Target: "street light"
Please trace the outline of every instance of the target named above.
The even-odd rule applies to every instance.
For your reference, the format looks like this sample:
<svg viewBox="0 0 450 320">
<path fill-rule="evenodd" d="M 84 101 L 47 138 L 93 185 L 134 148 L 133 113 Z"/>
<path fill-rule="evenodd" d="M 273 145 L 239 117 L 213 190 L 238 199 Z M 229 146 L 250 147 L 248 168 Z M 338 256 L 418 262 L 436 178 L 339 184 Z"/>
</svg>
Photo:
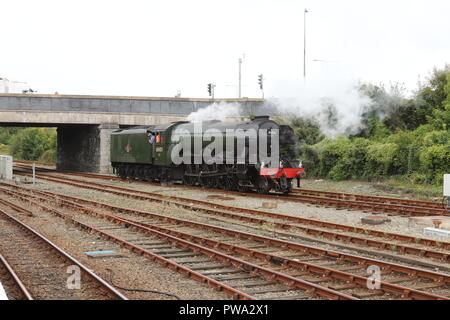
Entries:
<svg viewBox="0 0 450 320">
<path fill-rule="evenodd" d="M 238 91 L 238 98 L 241 98 L 241 70 L 242 62 L 242 58 L 239 58 L 238 62 L 239 64 L 239 81 L 238 88 L 239 86 Z"/>
<path fill-rule="evenodd" d="M 308 13 L 308 11 L 305 7 L 304 12 L 304 52 L 303 67 L 303 71 L 304 81 L 306 81 L 306 13 Z"/>
<path fill-rule="evenodd" d="M 332 63 L 337 63 L 340 61 L 334 60 L 327 60 L 315 59 L 312 61 L 317 62 Z"/>
<path fill-rule="evenodd" d="M 238 98 L 241 98 L 241 89 L 242 85 L 241 82 L 242 78 L 241 71 L 242 67 L 242 63 L 245 58 L 245 54 L 243 54 L 241 59 L 240 57 L 238 60 L 239 68 L 239 73 L 238 90 L 239 90 L 238 94 Z"/>
<path fill-rule="evenodd" d="M 338 60 L 329 60 L 317 59 L 313 59 L 312 62 L 324 64 L 329 65 L 329 64 L 333 64 L 340 63 L 340 61 Z"/>
</svg>

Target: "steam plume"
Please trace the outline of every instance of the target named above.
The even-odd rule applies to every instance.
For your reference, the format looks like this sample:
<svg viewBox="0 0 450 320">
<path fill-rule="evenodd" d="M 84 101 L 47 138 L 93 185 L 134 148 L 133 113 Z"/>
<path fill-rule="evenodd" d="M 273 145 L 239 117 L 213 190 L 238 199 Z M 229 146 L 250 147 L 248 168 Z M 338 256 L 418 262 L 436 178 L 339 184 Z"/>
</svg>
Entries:
<svg viewBox="0 0 450 320">
<path fill-rule="evenodd" d="M 215 120 L 224 121 L 228 117 L 235 117 L 242 116 L 242 112 L 241 107 L 238 103 L 230 103 L 220 102 L 218 103 L 214 103 L 204 108 L 198 110 L 190 114 L 186 119 L 191 122 L 195 122 L 211 120 Z"/>
</svg>

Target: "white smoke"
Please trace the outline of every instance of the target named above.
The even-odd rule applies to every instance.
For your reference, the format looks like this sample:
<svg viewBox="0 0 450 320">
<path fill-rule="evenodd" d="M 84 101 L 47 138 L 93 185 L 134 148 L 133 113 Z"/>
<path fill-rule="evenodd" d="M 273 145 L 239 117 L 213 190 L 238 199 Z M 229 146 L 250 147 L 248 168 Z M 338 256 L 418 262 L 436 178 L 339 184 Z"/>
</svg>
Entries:
<svg viewBox="0 0 450 320">
<path fill-rule="evenodd" d="M 307 78 L 307 82 L 301 81 L 291 81 L 289 87 L 284 86 L 283 91 L 284 96 L 290 96 L 291 98 L 268 99 L 268 102 L 275 107 L 280 115 L 288 120 L 294 117 L 299 117 L 311 120 L 317 124 L 325 135 L 332 138 L 342 135 L 355 134 L 364 129 L 363 118 L 364 113 L 370 110 L 374 104 L 370 98 L 359 90 L 360 82 L 349 76 L 345 77 L 343 72 L 336 72 L 323 75 L 319 78 Z"/>
<path fill-rule="evenodd" d="M 186 119 L 191 122 L 196 122 L 212 120 L 216 120 L 223 121 L 227 119 L 225 118 L 231 117 L 235 117 L 242 116 L 243 114 L 241 107 L 239 103 L 231 103 L 221 102 L 217 103 L 215 102 L 208 106 L 191 113 Z"/>
<path fill-rule="evenodd" d="M 301 97 L 278 99 L 271 101 L 275 106 L 281 116 L 288 119 L 294 117 L 300 117 L 305 119 L 309 119 L 316 123 L 324 134 L 329 137 L 334 138 L 341 135 L 355 134 L 364 128 L 363 121 L 363 114 L 368 111 L 373 104 L 373 102 L 370 98 L 362 94 L 355 86 L 346 88 L 338 93 L 329 92 L 322 95 L 316 95 L 312 92 L 305 92 Z"/>
<path fill-rule="evenodd" d="M 364 114 L 373 109 L 374 101 L 360 91 L 360 82 L 349 76 L 343 76 L 344 72 L 334 72 L 326 75 L 322 74 L 320 78 L 308 78 L 306 83 L 301 80 L 281 81 L 277 82 L 274 88 L 275 92 L 279 92 L 277 98 L 269 98 L 266 105 L 272 113 L 278 115 L 287 120 L 297 117 L 313 120 L 325 135 L 332 138 L 342 135 L 356 134 L 364 128 Z M 243 108 L 237 103 L 229 103 L 221 102 L 212 104 L 189 115 L 187 119 L 192 122 L 211 120 L 218 120 L 223 121 L 228 117 L 248 116 Z M 380 114 L 381 118 L 385 115 Z"/>
</svg>

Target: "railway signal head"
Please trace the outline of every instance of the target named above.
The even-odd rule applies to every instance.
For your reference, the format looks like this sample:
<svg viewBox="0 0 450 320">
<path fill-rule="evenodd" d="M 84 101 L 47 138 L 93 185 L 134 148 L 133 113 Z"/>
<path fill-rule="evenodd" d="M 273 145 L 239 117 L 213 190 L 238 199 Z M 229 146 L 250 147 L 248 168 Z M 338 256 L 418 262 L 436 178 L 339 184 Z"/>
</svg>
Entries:
<svg viewBox="0 0 450 320">
<path fill-rule="evenodd" d="M 263 74 L 259 74 L 261 75 L 258 75 L 258 83 L 261 90 L 263 89 Z"/>
<path fill-rule="evenodd" d="M 212 83 L 210 83 L 207 85 L 209 96 L 212 96 Z"/>
</svg>

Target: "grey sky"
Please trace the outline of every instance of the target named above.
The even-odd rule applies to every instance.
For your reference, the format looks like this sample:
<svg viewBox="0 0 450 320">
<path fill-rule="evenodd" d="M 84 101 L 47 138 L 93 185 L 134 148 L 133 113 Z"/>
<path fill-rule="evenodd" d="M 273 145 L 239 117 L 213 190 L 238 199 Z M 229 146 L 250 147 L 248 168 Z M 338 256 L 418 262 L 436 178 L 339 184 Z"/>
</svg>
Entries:
<svg viewBox="0 0 450 320">
<path fill-rule="evenodd" d="M 332 74 L 335 79 L 352 78 L 375 82 L 401 81 L 410 89 L 415 88 L 419 74 L 424 79 L 434 66 L 441 67 L 450 62 L 450 1 L 440 0 L 416 1 L 391 0 L 365 1 L 344 0 L 340 1 L 325 0 L 305 1 L 234 0 L 222 1 L 211 0 L 117 1 L 48 1 L 0 0 L 0 13 L 2 24 L 0 75 L 15 80 L 26 81 L 40 93 L 133 95 L 150 96 L 174 96 L 179 88 L 183 96 L 207 97 L 206 83 L 216 82 L 216 97 L 235 97 L 237 93 L 238 58 L 245 53 L 243 68 L 243 96 L 260 97 L 256 76 L 262 72 L 266 79 L 266 96 L 292 95 L 302 77 L 303 43 L 303 10 L 307 7 L 307 76 L 317 81 Z M 327 62 L 314 62 L 314 58 Z"/>
</svg>

